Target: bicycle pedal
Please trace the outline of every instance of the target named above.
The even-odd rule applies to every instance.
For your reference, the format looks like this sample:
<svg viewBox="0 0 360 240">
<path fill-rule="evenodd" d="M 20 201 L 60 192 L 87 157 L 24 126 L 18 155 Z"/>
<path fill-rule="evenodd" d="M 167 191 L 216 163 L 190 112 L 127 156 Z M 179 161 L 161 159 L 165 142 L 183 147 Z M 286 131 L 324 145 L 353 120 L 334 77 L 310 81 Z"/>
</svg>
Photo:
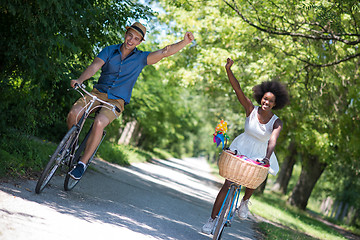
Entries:
<svg viewBox="0 0 360 240">
<path fill-rule="evenodd" d="M 227 227 L 231 227 L 231 222 L 226 222 L 224 226 Z"/>
</svg>

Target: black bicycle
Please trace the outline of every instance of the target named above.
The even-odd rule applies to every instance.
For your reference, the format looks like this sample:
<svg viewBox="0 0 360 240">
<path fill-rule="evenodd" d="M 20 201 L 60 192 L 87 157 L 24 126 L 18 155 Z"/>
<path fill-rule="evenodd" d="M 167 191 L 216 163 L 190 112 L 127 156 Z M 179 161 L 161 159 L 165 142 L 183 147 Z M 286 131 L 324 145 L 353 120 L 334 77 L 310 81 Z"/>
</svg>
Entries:
<svg viewBox="0 0 360 240">
<path fill-rule="evenodd" d="M 81 134 L 85 123 L 88 118 L 95 119 L 96 113 L 95 116 L 89 116 L 96 107 L 98 111 L 102 107 L 108 108 L 117 116 L 116 112 L 121 113 L 120 109 L 116 106 L 100 99 L 85 90 L 85 86 L 76 84 L 74 88 L 77 91 L 81 94 L 84 99 L 86 94 L 91 97 L 91 100 L 87 102 L 83 109 L 84 112 L 77 124 L 73 125 L 71 129 L 66 134 L 61 141 L 55 151 L 50 157 L 50 159 L 38 180 L 35 190 L 37 194 L 41 193 L 42 191 L 47 185 L 55 174 L 58 169 L 64 167 L 68 169 L 64 183 L 64 189 L 67 191 L 72 190 L 76 186 L 79 181 L 70 177 L 69 172 L 74 168 L 75 168 L 80 158 L 84 152 L 88 138 L 92 129 L 93 124 L 92 123 L 89 130 L 83 138 Z M 97 151 L 106 134 L 104 130 L 101 141 L 91 156 L 87 164 L 85 171 L 91 162 Z M 92 109 L 93 104 L 98 100 L 101 104 Z"/>
</svg>

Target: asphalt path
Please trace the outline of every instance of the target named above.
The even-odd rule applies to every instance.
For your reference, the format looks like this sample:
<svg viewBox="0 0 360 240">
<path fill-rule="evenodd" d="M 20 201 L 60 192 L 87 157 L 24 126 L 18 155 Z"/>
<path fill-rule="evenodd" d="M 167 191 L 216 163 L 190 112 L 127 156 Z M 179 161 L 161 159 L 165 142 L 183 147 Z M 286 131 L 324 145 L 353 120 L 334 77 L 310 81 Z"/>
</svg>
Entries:
<svg viewBox="0 0 360 240">
<path fill-rule="evenodd" d="M 63 182 L 64 176 L 56 176 L 51 180 L 50 185 L 40 194 L 35 193 L 36 180 L 9 180 L 0 182 L 0 240 L 85 239 L 121 239 L 148 240 L 157 239 L 180 240 L 207 240 L 212 239 L 210 235 L 202 234 L 200 229 L 209 217 L 213 202 L 221 185 L 221 180 L 214 178 L 210 173 L 210 169 L 204 158 L 188 158 L 184 159 L 154 160 L 150 163 L 140 163 L 127 167 L 122 167 L 97 159 L 93 163 L 77 186 L 71 191 L 67 192 L 63 190 Z M 234 217 L 231 228 L 226 228 L 222 240 L 245 239 L 257 239 L 256 232 L 253 228 L 255 223 L 253 219 L 241 221 Z"/>
</svg>

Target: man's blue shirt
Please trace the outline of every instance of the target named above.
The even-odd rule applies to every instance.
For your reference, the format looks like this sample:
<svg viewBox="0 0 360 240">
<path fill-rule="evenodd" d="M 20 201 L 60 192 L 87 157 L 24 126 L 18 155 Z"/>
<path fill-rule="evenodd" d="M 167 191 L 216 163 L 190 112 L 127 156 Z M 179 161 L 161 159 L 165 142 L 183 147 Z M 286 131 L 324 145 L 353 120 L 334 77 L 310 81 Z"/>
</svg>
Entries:
<svg viewBox="0 0 360 240">
<path fill-rule="evenodd" d="M 147 65 L 147 57 L 150 52 L 145 52 L 141 51 L 136 48 L 123 60 L 120 59 L 122 55 L 120 50 L 121 44 L 113 45 L 106 47 L 99 53 L 97 57 L 101 58 L 105 63 L 102 67 L 102 72 L 97 84 L 94 85 L 94 88 L 98 89 L 100 92 L 107 93 L 109 99 L 123 99 L 127 105 L 130 102 L 131 94 L 136 81 L 143 68 Z"/>
</svg>

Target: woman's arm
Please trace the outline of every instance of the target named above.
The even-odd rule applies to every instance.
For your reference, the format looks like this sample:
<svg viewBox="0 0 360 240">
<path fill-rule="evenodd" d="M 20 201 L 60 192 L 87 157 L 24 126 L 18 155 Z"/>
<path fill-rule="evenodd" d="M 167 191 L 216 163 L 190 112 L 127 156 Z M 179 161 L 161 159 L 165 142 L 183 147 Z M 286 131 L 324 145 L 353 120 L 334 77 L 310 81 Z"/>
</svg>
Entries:
<svg viewBox="0 0 360 240">
<path fill-rule="evenodd" d="M 191 43 L 194 39 L 194 37 L 192 33 L 190 32 L 186 32 L 183 40 L 174 44 L 166 46 L 165 48 L 152 52 L 148 55 L 147 60 L 147 64 L 150 65 L 154 64 L 158 62 L 162 59 L 166 57 L 170 56 L 176 53 L 186 46 L 187 44 Z"/>
<path fill-rule="evenodd" d="M 265 161 L 265 164 L 270 164 L 269 161 L 271 156 L 274 151 L 277 141 L 278 138 L 282 129 L 282 127 L 283 125 L 281 120 L 279 119 L 277 119 L 274 124 L 272 133 L 269 140 L 268 144 L 265 158 L 262 160 Z"/>
<path fill-rule="evenodd" d="M 233 88 L 234 89 L 238 99 L 244 108 L 246 112 L 246 116 L 248 117 L 254 108 L 254 106 L 250 100 L 250 99 L 246 97 L 242 90 L 238 81 L 235 77 L 231 69 L 232 64 L 233 66 L 234 61 L 230 58 L 228 58 L 225 66 L 228 78 Z"/>
</svg>

